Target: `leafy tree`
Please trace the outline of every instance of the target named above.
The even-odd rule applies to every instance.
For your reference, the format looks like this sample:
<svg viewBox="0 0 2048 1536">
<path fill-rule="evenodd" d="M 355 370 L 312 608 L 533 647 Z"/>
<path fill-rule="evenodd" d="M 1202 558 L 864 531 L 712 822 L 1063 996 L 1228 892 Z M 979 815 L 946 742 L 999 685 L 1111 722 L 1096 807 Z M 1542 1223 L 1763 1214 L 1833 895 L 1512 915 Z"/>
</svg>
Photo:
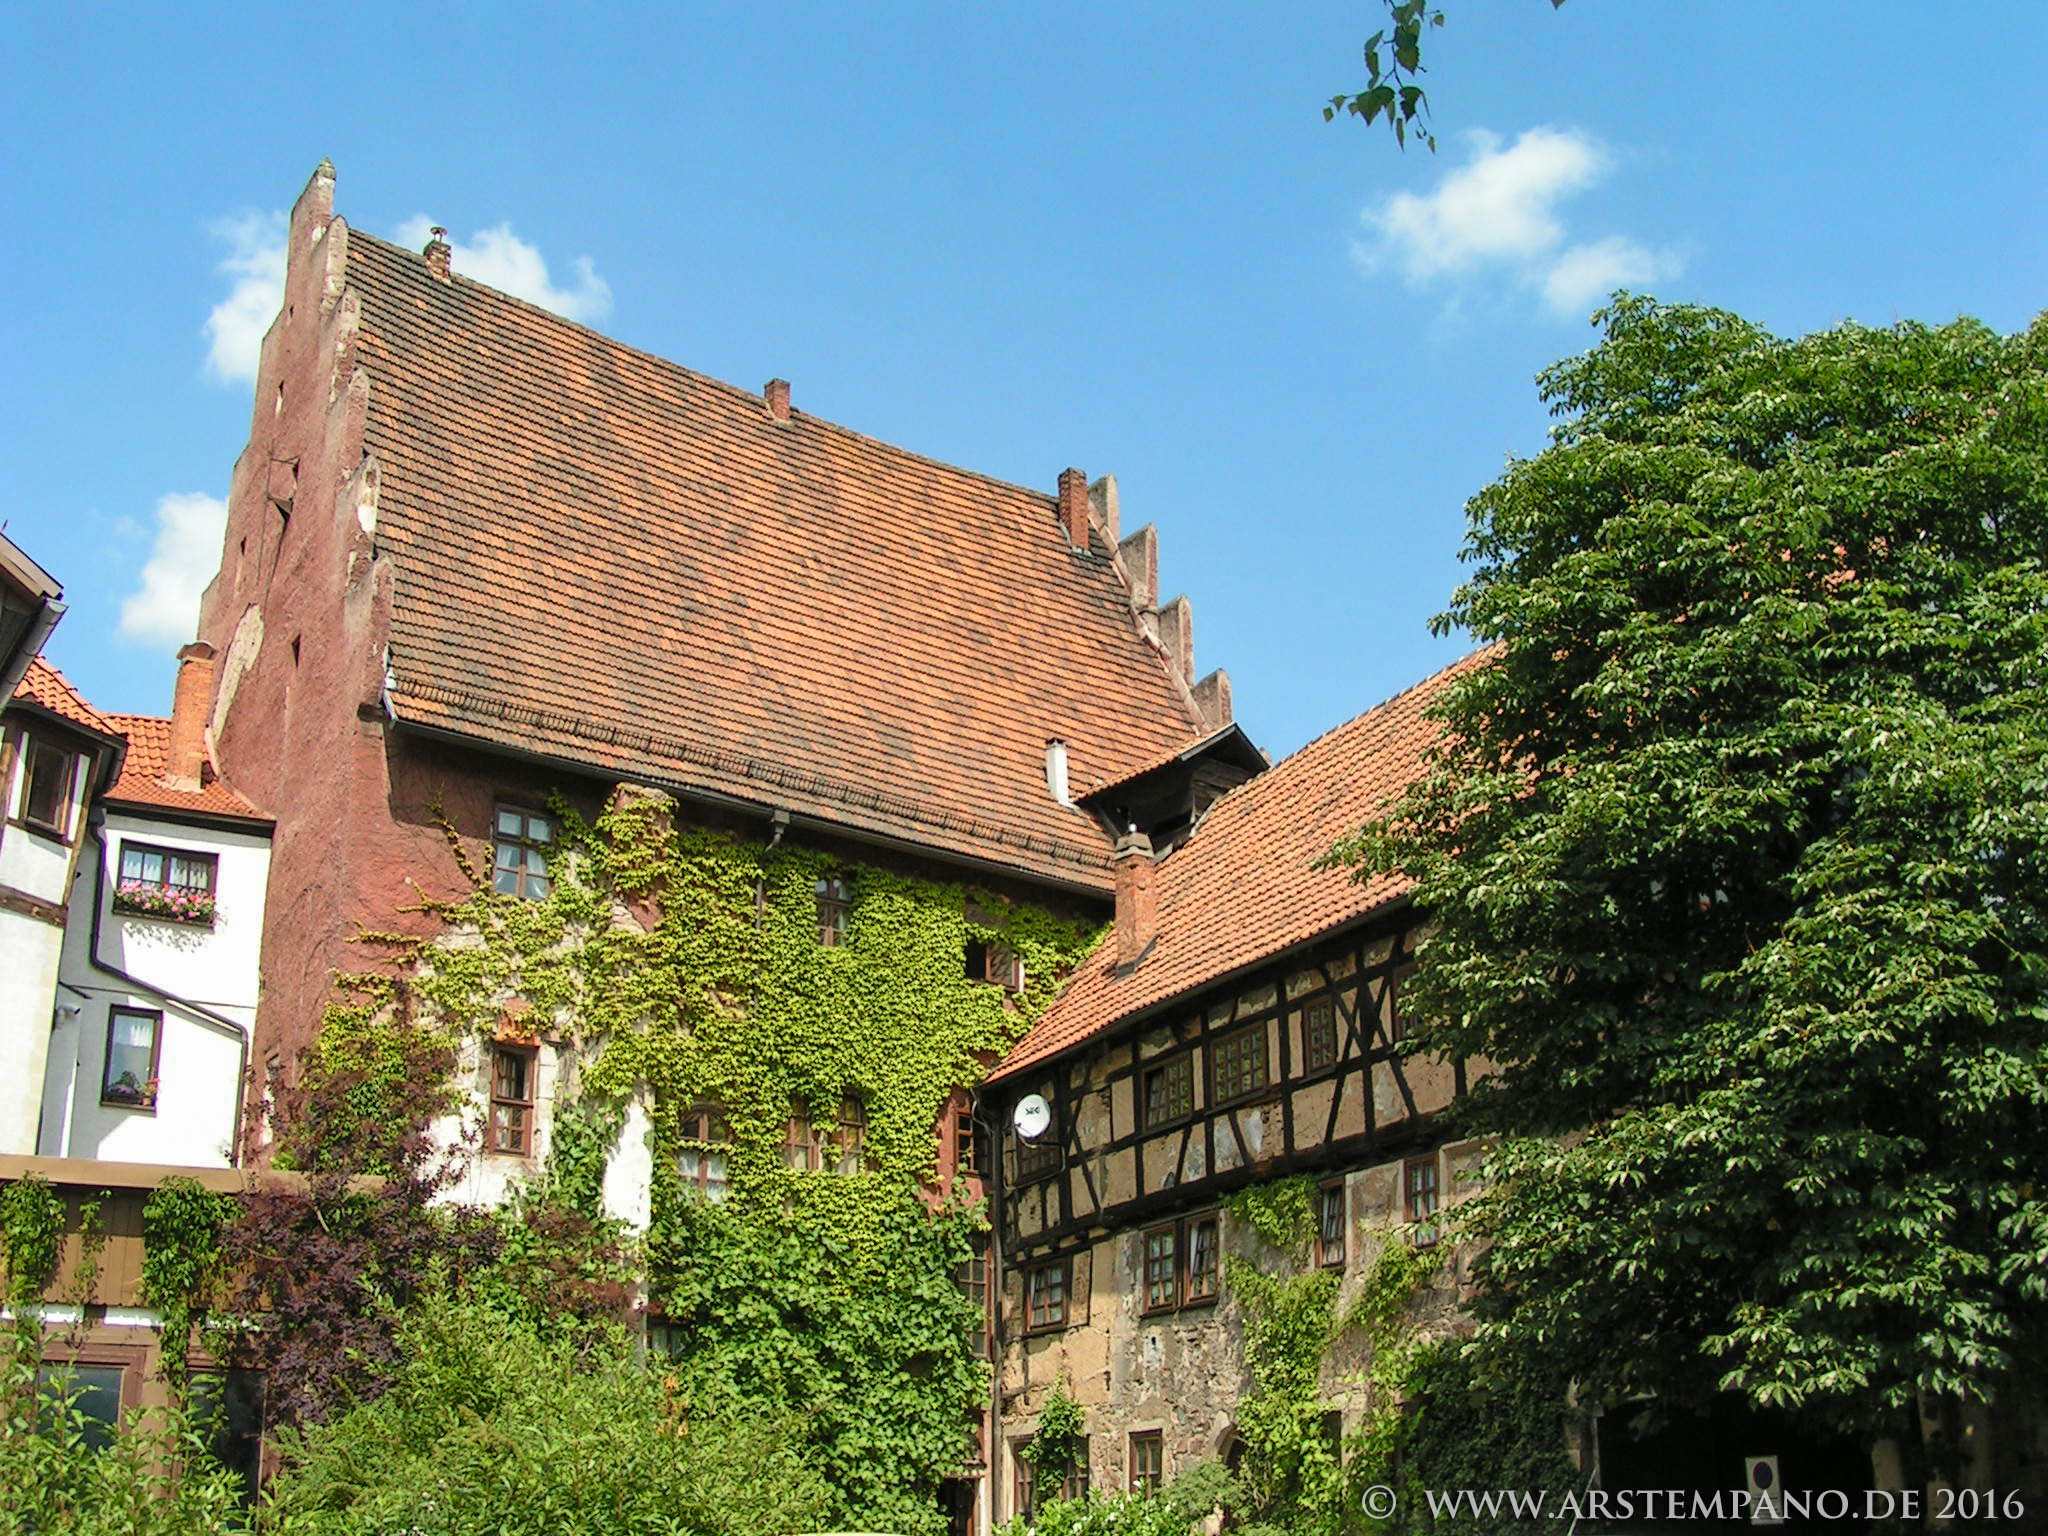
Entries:
<svg viewBox="0 0 2048 1536">
<path fill-rule="evenodd" d="M 1476 568 L 1435 626 L 1464 628 L 1492 649 L 1449 683 L 1435 709 L 1444 743 L 1408 793 L 1337 852 L 1364 871 L 1404 870 L 1438 926 L 1416 982 L 1417 1048 L 1491 1060 L 1469 1104 L 1478 1128 L 1506 1134 L 1477 1207 L 1484 1338 L 1539 1348 L 1594 1395 L 1698 1402 L 1720 1389 L 1862 1433 L 1917 1433 L 1913 1403 L 1990 1399 L 2038 1380 L 2048 1271 L 2048 717 L 2048 315 L 2009 338 L 1974 323 L 1838 329 L 1787 341 L 1727 313 L 1622 296 L 1602 316 L 1604 340 L 1539 380 L 1559 420 L 1549 450 L 1518 463 L 1470 502 L 1465 558 Z"/>
<path fill-rule="evenodd" d="M 1362 118 L 1368 124 L 1383 118 L 1402 147 L 1411 130 L 1434 152 L 1436 137 L 1422 126 L 1428 119 L 1427 95 L 1416 79 L 1423 73 L 1422 40 L 1425 28 L 1442 28 L 1445 13 L 1422 0 L 1385 0 L 1389 25 L 1368 38 L 1362 53 L 1368 76 L 1364 90 L 1338 93 L 1322 111 L 1326 122 L 1343 113 Z M 1551 0 L 1554 9 L 1562 6 L 1565 0 Z"/>
</svg>

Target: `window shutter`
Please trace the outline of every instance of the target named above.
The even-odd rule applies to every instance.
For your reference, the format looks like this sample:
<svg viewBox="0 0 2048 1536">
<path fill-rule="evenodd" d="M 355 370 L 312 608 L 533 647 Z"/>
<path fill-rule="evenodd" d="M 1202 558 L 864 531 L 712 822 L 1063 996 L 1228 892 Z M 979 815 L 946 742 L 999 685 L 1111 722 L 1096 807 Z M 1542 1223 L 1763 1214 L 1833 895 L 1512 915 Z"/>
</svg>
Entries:
<svg viewBox="0 0 2048 1536">
<path fill-rule="evenodd" d="M 1069 1303 L 1069 1325 L 1086 1324 L 1089 1320 L 1090 1300 L 1092 1289 L 1092 1270 L 1093 1248 L 1089 1247 L 1078 1250 L 1072 1258 Z"/>
</svg>

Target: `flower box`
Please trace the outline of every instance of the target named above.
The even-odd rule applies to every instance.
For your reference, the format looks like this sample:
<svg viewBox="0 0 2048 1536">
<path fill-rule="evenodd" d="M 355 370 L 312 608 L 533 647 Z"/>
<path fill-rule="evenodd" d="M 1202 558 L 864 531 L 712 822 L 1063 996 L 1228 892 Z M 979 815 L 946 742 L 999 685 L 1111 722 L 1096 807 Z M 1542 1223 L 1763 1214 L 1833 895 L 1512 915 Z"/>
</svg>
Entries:
<svg viewBox="0 0 2048 1536">
<path fill-rule="evenodd" d="M 217 901 L 211 892 L 183 887 L 150 884 L 138 881 L 124 881 L 117 886 L 111 904 L 116 912 L 207 927 L 214 925 Z"/>
</svg>

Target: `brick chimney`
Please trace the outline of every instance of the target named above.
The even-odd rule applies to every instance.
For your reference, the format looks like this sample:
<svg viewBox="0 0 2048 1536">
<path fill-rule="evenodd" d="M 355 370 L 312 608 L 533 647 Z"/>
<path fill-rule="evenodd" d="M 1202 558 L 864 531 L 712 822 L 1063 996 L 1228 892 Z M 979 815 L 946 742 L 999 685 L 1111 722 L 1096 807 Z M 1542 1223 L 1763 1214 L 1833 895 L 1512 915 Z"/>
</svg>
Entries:
<svg viewBox="0 0 2048 1536">
<path fill-rule="evenodd" d="M 448 281 L 451 277 L 452 248 L 445 238 L 447 231 L 442 227 L 436 226 L 431 228 L 431 239 L 422 250 L 429 269 L 433 276 L 442 281 Z"/>
<path fill-rule="evenodd" d="M 1062 470 L 1058 480 L 1059 519 L 1068 541 L 1073 547 L 1085 551 L 1089 549 L 1090 495 L 1086 474 L 1076 467 Z"/>
<path fill-rule="evenodd" d="M 1152 846 L 1147 836 L 1132 830 L 1117 840 L 1112 858 L 1115 875 L 1115 932 L 1117 967 L 1120 974 L 1134 967 L 1152 945 L 1156 935 L 1155 867 Z"/>
<path fill-rule="evenodd" d="M 787 422 L 790 418 L 790 397 L 791 387 L 789 381 L 779 378 L 772 378 L 764 387 L 763 392 L 769 415 L 774 421 Z"/>
<path fill-rule="evenodd" d="M 215 651 L 204 642 L 192 642 L 178 652 L 179 669 L 175 685 L 171 724 L 162 783 L 168 788 L 187 791 L 200 790 L 208 758 L 205 735 L 211 705 Z"/>
</svg>

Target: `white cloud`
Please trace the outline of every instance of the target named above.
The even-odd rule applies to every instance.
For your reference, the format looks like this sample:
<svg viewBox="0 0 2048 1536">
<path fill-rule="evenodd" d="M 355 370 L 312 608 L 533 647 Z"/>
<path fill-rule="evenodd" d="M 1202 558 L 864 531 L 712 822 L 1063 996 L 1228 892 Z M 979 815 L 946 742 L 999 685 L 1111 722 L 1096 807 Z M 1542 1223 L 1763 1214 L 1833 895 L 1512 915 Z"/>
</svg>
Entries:
<svg viewBox="0 0 2048 1536">
<path fill-rule="evenodd" d="M 516 237 L 508 221 L 476 232 L 466 240 L 451 240 L 453 270 L 458 274 L 496 288 L 576 321 L 588 323 L 604 318 L 612 308 L 612 292 L 587 255 L 574 258 L 570 265 L 575 277 L 571 286 L 557 287 L 538 248 Z M 416 215 L 399 227 L 399 241 L 416 249 L 424 248 L 433 227 L 426 215 Z"/>
<path fill-rule="evenodd" d="M 1611 236 L 1599 241 L 1574 246 L 1561 253 L 1549 266 L 1542 279 L 1544 299 L 1553 312 L 1564 318 L 1581 318 L 1617 287 L 1636 286 L 1678 276 L 1683 264 L 1671 253 L 1652 250 L 1626 237 Z"/>
<path fill-rule="evenodd" d="M 229 246 L 229 254 L 218 267 L 231 281 L 229 295 L 213 308 L 205 325 L 209 369 L 221 382 L 253 383 L 257 374 L 261 341 L 281 305 L 285 275 L 288 220 L 282 212 L 250 213 L 214 223 L 212 234 Z"/>
<path fill-rule="evenodd" d="M 1362 215 L 1375 237 L 1355 246 L 1361 265 L 1371 272 L 1394 266 L 1412 287 L 1450 278 L 1498 273 L 1540 293 L 1549 309 L 1558 314 L 1583 313 L 1583 306 L 1612 286 L 1676 276 L 1682 265 L 1676 257 L 1621 236 L 1567 245 L 1568 231 L 1558 205 L 1600 182 L 1612 170 L 1613 156 L 1580 130 L 1539 127 L 1524 131 L 1510 146 L 1491 133 L 1468 134 L 1471 155 L 1426 194 L 1396 193 Z"/>
<path fill-rule="evenodd" d="M 156 534 L 153 549 L 140 574 L 140 586 L 123 600 L 119 622 L 120 634 L 136 642 L 173 649 L 194 638 L 201 595 L 219 565 L 227 510 L 224 502 L 202 493 L 172 493 L 159 499 L 156 509 Z"/>
</svg>

